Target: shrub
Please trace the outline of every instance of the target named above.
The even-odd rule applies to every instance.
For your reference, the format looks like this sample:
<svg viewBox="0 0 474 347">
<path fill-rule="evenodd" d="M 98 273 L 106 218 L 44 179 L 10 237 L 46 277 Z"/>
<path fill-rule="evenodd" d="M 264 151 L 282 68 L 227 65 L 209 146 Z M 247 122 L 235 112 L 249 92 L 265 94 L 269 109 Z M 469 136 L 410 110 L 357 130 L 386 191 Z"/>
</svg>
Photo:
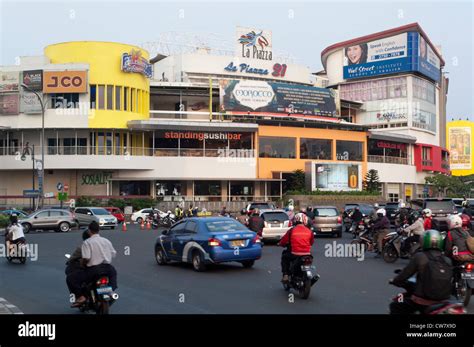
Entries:
<svg viewBox="0 0 474 347">
<path fill-rule="evenodd" d="M 8 216 L 4 214 L 0 214 L 0 228 L 4 228 L 8 226 L 9 222 L 9 216 Z"/>
</svg>

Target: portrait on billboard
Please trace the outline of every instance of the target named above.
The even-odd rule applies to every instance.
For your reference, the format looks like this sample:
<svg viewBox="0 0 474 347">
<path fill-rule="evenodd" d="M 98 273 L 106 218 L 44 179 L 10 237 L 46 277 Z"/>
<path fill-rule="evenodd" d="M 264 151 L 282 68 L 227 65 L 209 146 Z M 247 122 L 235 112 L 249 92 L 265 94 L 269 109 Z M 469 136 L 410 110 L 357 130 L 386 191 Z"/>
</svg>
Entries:
<svg viewBox="0 0 474 347">
<path fill-rule="evenodd" d="M 362 64 L 367 62 L 367 54 L 368 48 L 366 43 L 365 43 L 363 44 L 362 44 L 351 46 L 345 48 L 345 56 L 347 60 L 347 64 L 344 65 L 353 65 Z"/>
<path fill-rule="evenodd" d="M 472 143 L 471 132 L 471 128 L 467 127 L 453 127 L 449 129 L 449 140 L 450 162 L 450 167 L 455 170 L 464 169 L 468 170 L 472 168 L 471 157 Z"/>
</svg>

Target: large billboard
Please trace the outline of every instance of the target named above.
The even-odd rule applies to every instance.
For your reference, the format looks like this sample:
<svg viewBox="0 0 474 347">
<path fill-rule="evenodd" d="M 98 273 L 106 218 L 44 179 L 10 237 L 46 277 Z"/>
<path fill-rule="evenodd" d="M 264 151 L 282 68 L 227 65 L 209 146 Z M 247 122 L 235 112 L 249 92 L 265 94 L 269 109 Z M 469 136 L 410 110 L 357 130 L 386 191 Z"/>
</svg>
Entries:
<svg viewBox="0 0 474 347">
<path fill-rule="evenodd" d="M 329 89 L 283 83 L 249 80 L 222 80 L 220 86 L 221 110 L 233 112 L 252 112 L 252 114 L 265 113 L 292 115 L 315 116 L 329 116 L 333 117 L 337 115 L 335 93 Z"/>
<path fill-rule="evenodd" d="M 434 80 L 439 82 L 440 74 L 440 60 L 434 51 L 418 32 L 408 32 L 389 37 L 372 41 L 350 45 L 344 48 L 343 78 L 347 79 L 362 78 L 411 71 L 417 71 Z"/>
<path fill-rule="evenodd" d="M 87 93 L 87 71 L 44 71 L 43 76 L 43 93 Z"/>
<path fill-rule="evenodd" d="M 4 71 L 0 72 L 0 92 L 18 92 L 19 90 L 19 78 L 20 72 L 18 71 Z"/>
<path fill-rule="evenodd" d="M 26 85 L 30 90 L 38 91 L 42 91 L 43 85 L 43 71 L 41 70 L 30 70 L 28 71 L 23 71 L 22 74 L 22 83 Z"/>
<path fill-rule="evenodd" d="M 344 190 L 356 190 L 360 189 L 359 182 L 359 165 L 345 164 L 322 164 L 316 163 L 314 188 L 324 190 L 333 190 L 337 191 Z"/>
<path fill-rule="evenodd" d="M 450 127 L 448 131 L 448 136 L 450 156 L 450 168 L 453 170 L 470 170 L 472 167 L 471 157 L 472 145 L 472 136 L 470 127 Z"/>
</svg>

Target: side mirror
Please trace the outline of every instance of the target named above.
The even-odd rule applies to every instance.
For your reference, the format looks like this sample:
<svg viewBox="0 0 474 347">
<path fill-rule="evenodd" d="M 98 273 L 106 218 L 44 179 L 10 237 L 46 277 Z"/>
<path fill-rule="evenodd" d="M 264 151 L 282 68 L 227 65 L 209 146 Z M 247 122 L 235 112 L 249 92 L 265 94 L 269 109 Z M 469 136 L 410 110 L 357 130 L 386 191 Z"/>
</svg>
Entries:
<svg viewBox="0 0 474 347">
<path fill-rule="evenodd" d="M 87 212 L 87 215 L 92 215 L 92 213 L 91 212 Z"/>
</svg>

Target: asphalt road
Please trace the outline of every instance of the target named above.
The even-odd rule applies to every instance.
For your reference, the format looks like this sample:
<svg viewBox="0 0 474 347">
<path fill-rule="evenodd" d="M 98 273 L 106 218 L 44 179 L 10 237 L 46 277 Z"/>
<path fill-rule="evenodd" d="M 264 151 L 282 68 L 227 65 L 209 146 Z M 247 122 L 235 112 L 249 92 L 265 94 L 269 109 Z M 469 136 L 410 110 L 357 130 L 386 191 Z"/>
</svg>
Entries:
<svg viewBox="0 0 474 347">
<path fill-rule="evenodd" d="M 314 285 L 309 300 L 302 300 L 295 294 L 294 300 L 289 300 L 288 293 L 284 291 L 281 285 L 280 261 L 281 249 L 275 245 L 265 245 L 262 257 L 252 269 L 244 269 L 239 263 L 213 266 L 203 273 L 194 272 L 189 264 L 172 264 L 165 266 L 158 266 L 154 258 L 154 243 L 160 231 L 140 230 L 138 226 L 130 225 L 127 232 L 116 230 L 101 231 L 113 244 L 118 253 L 114 263 L 117 270 L 120 299 L 111 307 L 111 314 L 148 314 L 199 313 L 243 314 L 262 313 L 301 314 L 387 314 L 390 298 L 401 291 L 387 283 L 393 275 L 393 270 L 405 266 L 408 260 L 398 260 L 393 264 L 387 264 L 381 259 L 376 259 L 368 253 L 363 261 L 347 257 L 329 257 L 325 255 L 326 244 L 351 242 L 349 235 L 345 232 L 342 239 L 328 238 L 317 238 L 313 247 L 314 263 L 321 279 Z M 38 260 L 23 265 L 16 263 L 10 264 L 4 259 L 0 259 L 0 295 L 25 313 L 68 314 L 80 314 L 78 310 L 69 308 L 69 295 L 65 282 L 65 253 L 71 253 L 82 242 L 79 230 L 68 233 L 32 232 L 27 235 L 28 243 L 38 244 Z M 474 303 L 470 303 L 469 312 L 473 312 Z"/>
</svg>

